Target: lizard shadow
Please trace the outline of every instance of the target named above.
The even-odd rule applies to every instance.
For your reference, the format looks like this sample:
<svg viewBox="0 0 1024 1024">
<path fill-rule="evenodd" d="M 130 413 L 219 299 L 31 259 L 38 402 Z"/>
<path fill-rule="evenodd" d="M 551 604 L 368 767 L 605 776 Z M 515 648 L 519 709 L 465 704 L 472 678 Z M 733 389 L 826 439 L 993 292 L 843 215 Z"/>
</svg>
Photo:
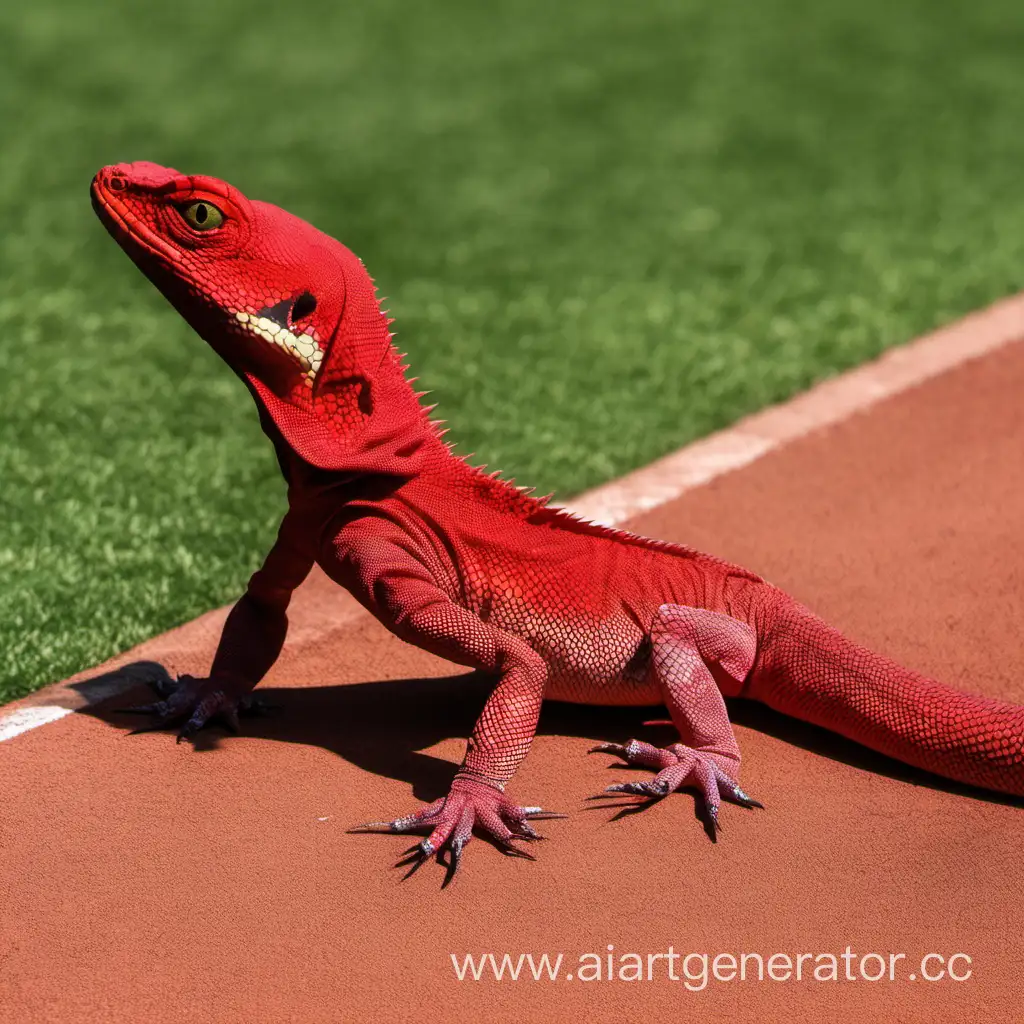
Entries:
<svg viewBox="0 0 1024 1024">
<path fill-rule="evenodd" d="M 429 802 L 447 793 L 457 765 L 424 750 L 442 741 L 467 737 L 494 683 L 485 673 L 463 672 L 445 676 L 305 687 L 260 687 L 259 696 L 274 709 L 270 714 L 243 719 L 245 736 L 322 748 L 373 774 L 407 783 L 417 798 Z M 986 801 L 1024 807 L 1024 798 L 996 793 L 948 780 L 872 751 L 822 728 L 797 721 L 750 700 L 727 700 L 731 722 L 757 730 L 812 753 L 903 782 Z M 648 719 L 666 717 L 663 707 L 608 707 L 545 701 L 536 733 L 583 738 L 596 742 L 625 742 L 635 736 L 659 745 L 673 741 L 675 733 L 664 727 L 642 725 Z M 139 668 L 163 669 L 149 663 L 137 663 L 116 673 L 132 687 L 116 693 L 96 689 L 96 684 L 109 676 L 72 685 L 85 694 L 102 695 L 100 702 L 79 710 L 129 732 L 145 722 L 126 716 L 118 710 L 154 699 L 150 691 L 137 685 L 145 675 Z M 224 731 L 211 726 L 192 739 L 196 751 L 216 750 Z M 595 809 L 620 808 L 619 818 L 649 806 L 648 802 L 610 804 L 590 804 Z M 609 769 L 625 769 L 635 774 L 637 769 L 613 762 Z"/>
<path fill-rule="evenodd" d="M 371 773 L 409 784 L 418 800 L 431 801 L 446 794 L 457 767 L 453 762 L 424 751 L 442 741 L 467 738 L 495 682 L 484 673 L 466 672 L 444 676 L 303 687 L 261 686 L 257 695 L 271 709 L 265 714 L 242 717 L 242 733 L 248 737 L 322 748 Z M 549 701 L 545 702 L 536 734 L 574 736 L 603 741 L 626 732 L 643 734 L 642 722 L 657 709 L 597 707 Z M 109 681 L 113 674 L 71 685 L 85 695 L 98 695 L 101 701 L 78 710 L 94 717 L 127 732 L 146 728 L 146 718 L 124 715 L 123 709 L 155 700 L 153 692 L 135 684 L 116 692 Z M 228 732 L 213 723 L 190 740 L 198 753 L 217 749 Z M 119 670 L 117 674 L 130 684 L 144 681 L 138 665 Z M 150 675 L 157 666 L 145 663 Z"/>
</svg>

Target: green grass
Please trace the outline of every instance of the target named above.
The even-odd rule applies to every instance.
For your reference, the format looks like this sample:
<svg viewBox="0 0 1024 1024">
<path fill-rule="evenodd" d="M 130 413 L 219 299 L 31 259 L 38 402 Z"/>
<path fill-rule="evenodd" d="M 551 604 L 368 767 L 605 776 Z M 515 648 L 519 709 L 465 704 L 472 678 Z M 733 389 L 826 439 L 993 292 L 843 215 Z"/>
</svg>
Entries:
<svg viewBox="0 0 1024 1024">
<path fill-rule="evenodd" d="M 38 0 L 0 12 L 0 125 L 0 697 L 11 698 L 88 665 L 235 596 L 268 545 L 283 506 L 283 487 L 246 392 L 120 253 L 91 213 L 86 186 L 100 164 L 140 158 L 217 175 L 307 218 L 359 251 L 389 297 L 403 347 L 467 452 L 562 497 L 624 471 L 1020 286 L 1024 261 L 1024 5 L 1014 0 L 945 5 L 928 0 L 784 0 L 770 4 L 677 0 L 562 4 L 517 0 L 492 13 L 470 0 L 297 4 L 242 0 L 78 4 Z"/>
</svg>

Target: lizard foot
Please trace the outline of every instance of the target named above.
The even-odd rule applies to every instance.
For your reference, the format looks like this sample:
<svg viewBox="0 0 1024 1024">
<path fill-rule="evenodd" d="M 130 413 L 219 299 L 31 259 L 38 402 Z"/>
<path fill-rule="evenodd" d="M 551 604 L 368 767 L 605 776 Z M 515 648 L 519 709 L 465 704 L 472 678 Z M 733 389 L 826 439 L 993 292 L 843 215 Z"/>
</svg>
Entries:
<svg viewBox="0 0 1024 1024">
<path fill-rule="evenodd" d="M 456 777 L 446 798 L 439 799 L 412 814 L 390 821 L 374 822 L 352 828 L 352 832 L 406 833 L 429 829 L 429 836 L 404 853 L 412 861 L 400 861 L 401 866 L 412 865 L 406 877 L 411 874 L 432 855 L 438 854 L 447 846 L 450 851 L 450 859 L 444 885 L 450 882 L 459 866 L 464 848 L 469 841 L 475 827 L 491 838 L 506 855 L 535 859 L 528 852 L 514 845 L 514 840 L 537 840 L 543 838 L 531 826 L 529 819 L 564 818 L 568 815 L 547 812 L 539 807 L 520 807 L 511 802 L 499 789 L 473 779 Z"/>
<path fill-rule="evenodd" d="M 666 748 L 658 748 L 648 743 L 634 739 L 627 744 L 604 743 L 591 748 L 590 753 L 607 753 L 616 755 L 628 764 L 653 769 L 656 773 L 653 779 L 609 785 L 605 792 L 634 794 L 657 799 L 686 787 L 695 787 L 701 792 L 710 823 L 710 834 L 713 841 L 719 828 L 718 815 L 722 796 L 738 804 L 750 808 L 763 806 L 760 802 L 748 796 L 720 764 L 721 757 L 710 751 L 691 747 L 678 742 Z"/>
<path fill-rule="evenodd" d="M 140 732 L 157 730 L 184 720 L 177 737 L 178 742 L 190 738 L 206 725 L 218 720 L 233 732 L 239 732 L 239 716 L 264 714 L 270 708 L 266 703 L 247 694 L 235 695 L 223 680 L 219 680 L 182 675 L 175 681 L 165 677 L 151 682 L 160 699 L 154 703 L 118 709 L 119 713 L 153 715 L 153 722 L 133 731 Z"/>
</svg>

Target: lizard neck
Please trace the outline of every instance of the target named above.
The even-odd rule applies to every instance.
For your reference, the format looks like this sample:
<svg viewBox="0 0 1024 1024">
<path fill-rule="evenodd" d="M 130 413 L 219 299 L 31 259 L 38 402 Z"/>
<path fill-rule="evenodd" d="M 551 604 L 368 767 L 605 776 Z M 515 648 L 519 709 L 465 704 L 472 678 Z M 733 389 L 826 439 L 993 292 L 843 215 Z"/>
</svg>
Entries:
<svg viewBox="0 0 1024 1024">
<path fill-rule="evenodd" d="M 353 256 L 346 280 L 344 307 L 314 382 L 294 379 L 280 392 L 251 371 L 240 374 L 286 444 L 304 461 L 319 469 L 355 473 L 379 473 L 403 477 L 415 476 L 422 468 L 427 451 L 439 440 L 436 428 L 405 375 L 407 369 L 392 342 L 389 319 L 379 306 L 373 282 Z"/>
<path fill-rule="evenodd" d="M 328 386 L 301 393 L 298 388 L 281 397 L 256 376 L 242 374 L 253 395 L 287 446 L 302 460 L 319 469 L 350 473 L 379 473 L 404 477 L 418 475 L 428 450 L 439 442 L 435 428 L 405 376 L 397 354 L 392 351 L 372 374 L 354 372 L 330 381 Z"/>
</svg>

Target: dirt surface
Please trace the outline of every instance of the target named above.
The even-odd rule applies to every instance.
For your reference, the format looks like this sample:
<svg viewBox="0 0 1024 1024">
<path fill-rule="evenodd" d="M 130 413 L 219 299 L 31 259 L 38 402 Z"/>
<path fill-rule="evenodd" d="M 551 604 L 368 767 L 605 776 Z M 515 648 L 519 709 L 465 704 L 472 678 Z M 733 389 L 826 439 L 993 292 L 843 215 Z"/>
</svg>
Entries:
<svg viewBox="0 0 1024 1024">
<path fill-rule="evenodd" d="M 345 833 L 352 824 L 397 815 L 445 792 L 487 684 L 398 642 L 317 576 L 297 598 L 290 646 L 262 688 L 282 711 L 248 723 L 241 738 L 204 733 L 195 749 L 162 732 L 128 736 L 128 722 L 108 710 L 145 695 L 141 688 L 1 744 L 0 1020 L 21 1022 L 532 1021 L 1019 1021 L 1024 899 L 1021 805 L 942 782 L 746 703 L 731 706 L 744 756 L 744 786 L 767 805 L 763 813 L 725 807 L 721 840 L 712 846 L 696 820 L 693 797 L 681 794 L 619 820 L 585 799 L 611 782 L 641 774 L 585 752 L 595 741 L 668 736 L 639 724 L 650 712 L 549 705 L 530 756 L 509 790 L 520 801 L 571 812 L 571 820 L 545 822 L 536 862 L 506 858 L 482 839 L 471 843 L 458 879 L 441 891 L 442 867 L 429 863 L 405 882 L 393 866 L 410 839 Z M 757 569 L 863 643 L 958 686 L 1024 702 L 1020 654 L 1024 637 L 1024 344 L 1014 344 L 796 442 L 632 522 L 635 530 L 696 545 Z M 756 980 L 756 961 L 748 960 L 748 980 L 685 982 L 683 962 L 653 961 L 653 981 L 586 981 L 577 976 L 580 953 L 609 953 L 690 953 L 843 954 L 898 954 L 895 980 L 814 981 L 815 960 L 803 961 L 804 980 Z M 457 981 L 449 955 L 565 954 L 560 981 Z M 206 667 L 224 614 L 218 611 L 119 660 L 159 660 L 172 672 Z M 927 953 L 970 955 L 969 980 L 924 981 L 919 964 Z"/>
</svg>

